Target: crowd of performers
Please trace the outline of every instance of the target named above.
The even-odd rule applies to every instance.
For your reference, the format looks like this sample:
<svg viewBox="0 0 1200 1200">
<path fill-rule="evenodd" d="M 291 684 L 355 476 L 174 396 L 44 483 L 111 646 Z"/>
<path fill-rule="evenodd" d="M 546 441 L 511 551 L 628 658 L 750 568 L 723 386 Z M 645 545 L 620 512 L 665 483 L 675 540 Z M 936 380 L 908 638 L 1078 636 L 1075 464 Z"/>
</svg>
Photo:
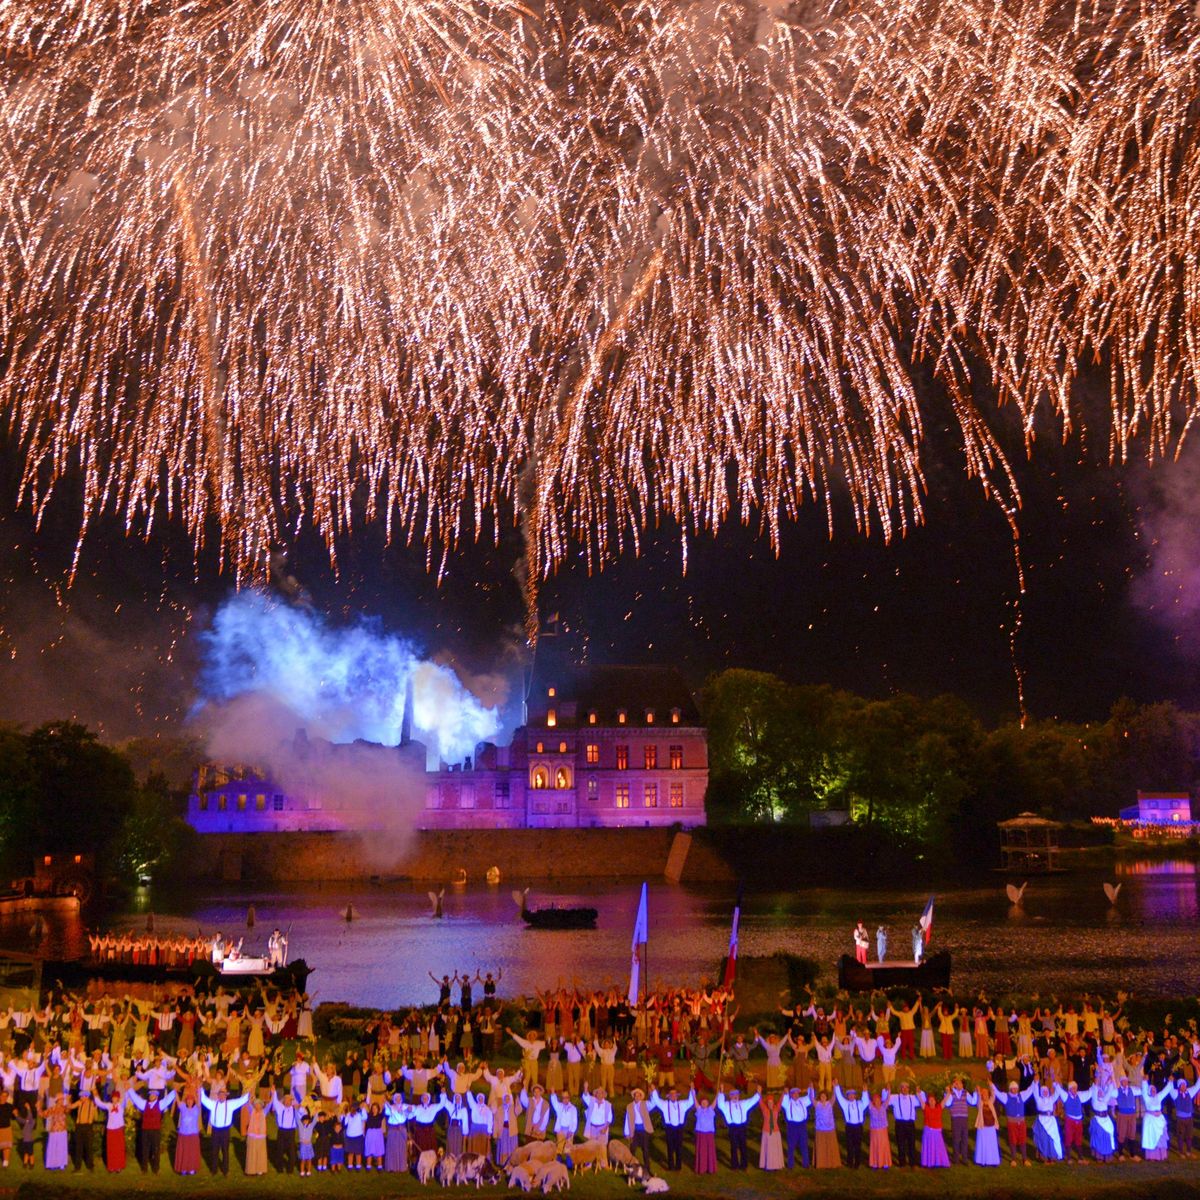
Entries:
<svg viewBox="0 0 1200 1200">
<path fill-rule="evenodd" d="M 90 961 L 101 964 L 119 963 L 172 968 L 187 968 L 198 962 L 209 962 L 218 967 L 228 960 L 237 960 L 243 952 L 244 938 L 232 939 L 219 932 L 210 937 L 202 934 L 192 937 L 176 934 L 162 935 L 126 931 L 119 933 L 88 933 Z M 267 939 L 266 958 L 271 967 L 284 965 L 287 959 L 288 937 L 276 927 Z"/>
<path fill-rule="evenodd" d="M 1200 1040 L 1195 1030 L 1134 1030 L 1120 1007 L 1088 1002 L 1015 1011 L 979 999 L 967 1007 L 947 1000 L 905 1003 L 878 995 L 868 1005 L 824 1007 L 811 998 L 781 1012 L 780 1030 L 737 1029 L 732 993 L 713 988 L 660 990 L 633 1011 L 619 989 L 551 988 L 519 1006 L 500 1006 L 496 976 L 464 973 L 438 979 L 439 1003 L 418 1013 L 382 1014 L 356 1026 L 351 1051 L 317 1046 L 309 997 L 268 990 L 118 999 L 56 993 L 41 1011 L 0 1011 L 0 1162 L 63 1168 L 125 1170 L 131 1135 L 140 1169 L 157 1172 L 167 1154 L 176 1174 L 229 1173 L 231 1160 L 250 1176 L 276 1171 L 412 1170 L 433 1153 L 484 1164 L 498 1177 L 529 1141 L 564 1163 L 624 1162 L 645 1173 L 749 1168 L 753 1132 L 762 1170 L 934 1168 L 1068 1161 L 1165 1160 L 1171 1153 L 1192 1157 Z M 956 1072 L 918 1080 L 912 1067 L 940 1050 Z"/>
</svg>

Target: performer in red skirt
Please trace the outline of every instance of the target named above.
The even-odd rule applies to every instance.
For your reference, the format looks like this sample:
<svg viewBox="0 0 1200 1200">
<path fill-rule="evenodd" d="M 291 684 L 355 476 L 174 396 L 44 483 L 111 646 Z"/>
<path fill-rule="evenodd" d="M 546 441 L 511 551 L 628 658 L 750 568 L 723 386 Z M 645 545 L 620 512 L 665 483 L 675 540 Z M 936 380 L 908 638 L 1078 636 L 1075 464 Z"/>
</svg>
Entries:
<svg viewBox="0 0 1200 1200">
<path fill-rule="evenodd" d="M 717 1170 L 715 1131 L 716 1110 L 707 1097 L 702 1096 L 697 1099 L 696 1106 L 693 1111 L 695 1124 L 695 1173 L 700 1174 L 715 1174 Z"/>
<path fill-rule="evenodd" d="M 112 1173 L 123 1171 L 126 1165 L 126 1144 L 125 1121 L 126 1097 L 124 1092 L 115 1091 L 110 1101 L 105 1101 L 94 1095 L 96 1107 L 107 1112 L 105 1150 L 105 1160 L 108 1171 Z"/>
</svg>

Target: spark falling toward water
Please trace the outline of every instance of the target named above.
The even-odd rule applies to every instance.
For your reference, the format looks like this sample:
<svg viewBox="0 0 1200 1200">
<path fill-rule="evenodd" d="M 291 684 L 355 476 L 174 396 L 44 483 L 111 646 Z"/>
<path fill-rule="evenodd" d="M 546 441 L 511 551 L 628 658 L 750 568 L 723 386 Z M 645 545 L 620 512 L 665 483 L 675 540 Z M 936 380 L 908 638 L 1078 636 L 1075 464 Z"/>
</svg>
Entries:
<svg viewBox="0 0 1200 1200">
<path fill-rule="evenodd" d="M 1138 439 L 1152 459 L 1174 452 L 1196 413 L 1200 361 L 1200 24 L 1191 6 L 1159 0 L 829 0 L 763 8 L 752 0 L 628 0 L 601 10 L 562 0 L 476 4 L 455 0 L 154 0 L 0 0 L 0 363 L 0 400 L 25 453 L 24 497 L 39 513 L 66 475 L 84 478 L 83 532 L 101 511 L 118 511 L 140 533 L 164 512 L 182 517 L 198 547 L 215 536 L 243 579 L 263 571 L 266 548 L 312 523 L 335 556 L 339 538 L 371 520 L 435 552 L 525 521 L 528 592 L 577 544 L 594 567 L 665 515 L 689 533 L 757 513 L 773 539 L 807 499 L 833 511 L 844 499 L 858 528 L 896 536 L 921 519 L 926 429 L 914 372 L 924 362 L 952 400 L 967 467 L 1013 516 L 1019 501 L 997 431 L 999 406 L 1013 405 L 1025 436 L 1082 426 L 1077 378 L 1093 362 L 1108 375 L 1110 453 L 1122 459 Z M 537 473 L 522 512 L 522 472 Z"/>
</svg>

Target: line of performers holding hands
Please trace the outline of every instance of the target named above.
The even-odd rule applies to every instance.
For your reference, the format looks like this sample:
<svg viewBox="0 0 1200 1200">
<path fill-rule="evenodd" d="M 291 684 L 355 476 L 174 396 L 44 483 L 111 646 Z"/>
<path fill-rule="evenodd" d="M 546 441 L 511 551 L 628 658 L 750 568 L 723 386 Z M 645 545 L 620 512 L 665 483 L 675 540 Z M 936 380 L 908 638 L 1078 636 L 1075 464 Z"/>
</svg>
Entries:
<svg viewBox="0 0 1200 1200">
<path fill-rule="evenodd" d="M 173 1108 L 175 1172 L 191 1176 L 201 1167 L 201 1129 L 207 1125 L 210 1172 L 229 1173 L 231 1132 L 236 1124 L 246 1141 L 245 1170 L 250 1176 L 268 1171 L 268 1122 L 274 1126 L 274 1161 L 278 1170 L 407 1170 L 429 1152 L 475 1156 L 504 1171 L 523 1141 L 545 1143 L 568 1164 L 625 1161 L 650 1175 L 655 1136 L 664 1135 L 666 1171 L 682 1170 L 686 1135 L 692 1134 L 691 1166 L 699 1174 L 716 1172 L 720 1132 L 733 1170 L 747 1169 L 749 1125 L 757 1118 L 760 1167 L 766 1171 L 802 1168 L 1000 1166 L 1002 1131 L 1011 1166 L 1030 1165 L 1029 1142 L 1042 1162 L 1168 1158 L 1173 1128 L 1178 1152 L 1193 1155 L 1193 1113 L 1200 1084 L 1177 1074 L 1160 1087 L 1113 1077 L 1102 1055 L 1090 1086 L 1009 1079 L 1003 1062 L 988 1061 L 989 1078 L 978 1082 L 955 1077 L 946 1089 L 926 1090 L 903 1078 L 877 1090 L 793 1088 L 779 1092 L 720 1088 L 713 1097 L 693 1089 L 635 1087 L 618 1110 L 604 1087 L 549 1091 L 536 1082 L 536 1073 L 441 1063 L 377 1070 L 352 1097 L 332 1063 L 324 1071 L 301 1050 L 289 1068 L 221 1069 L 209 1055 L 194 1055 L 187 1063 L 156 1054 L 117 1071 L 100 1050 L 88 1058 L 55 1046 L 42 1056 L 32 1049 L 0 1066 L 0 1159 L 5 1167 L 17 1133 L 22 1161 L 31 1166 L 39 1119 L 46 1131 L 45 1168 L 93 1165 L 92 1127 L 105 1127 L 104 1162 L 111 1173 L 126 1167 L 126 1112 L 137 1110 L 139 1159 L 144 1169 L 159 1170 L 166 1116 Z M 619 1149 L 608 1141 L 620 1131 L 626 1139 Z"/>
</svg>

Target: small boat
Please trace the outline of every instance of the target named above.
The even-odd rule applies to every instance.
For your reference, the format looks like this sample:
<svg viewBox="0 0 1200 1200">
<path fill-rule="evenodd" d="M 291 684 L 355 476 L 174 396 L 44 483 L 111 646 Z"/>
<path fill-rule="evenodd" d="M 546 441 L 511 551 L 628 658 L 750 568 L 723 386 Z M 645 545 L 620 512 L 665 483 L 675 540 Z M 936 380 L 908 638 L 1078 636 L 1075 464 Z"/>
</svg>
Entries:
<svg viewBox="0 0 1200 1200">
<path fill-rule="evenodd" d="M 560 906 L 553 904 L 536 908 L 530 908 L 527 902 L 528 888 L 521 892 L 513 891 L 513 900 L 520 906 L 521 917 L 531 929 L 565 930 L 570 929 L 588 929 L 595 928 L 598 912 L 595 908 L 580 906 L 576 907 Z"/>
<path fill-rule="evenodd" d="M 595 929 L 598 911 L 590 907 L 561 907 L 551 905 L 546 907 L 522 911 L 522 917 L 531 929 Z"/>
<path fill-rule="evenodd" d="M 282 967 L 271 969 L 263 959 L 248 959 L 227 963 L 233 969 L 225 970 L 206 960 L 173 965 L 107 961 L 98 962 L 85 958 L 73 960 L 44 960 L 41 964 L 41 976 L 44 987 L 59 983 L 69 991 L 84 987 L 91 981 L 142 983 L 190 983 L 199 990 L 212 990 L 218 985 L 231 989 L 268 984 L 275 988 L 305 990 L 311 969 L 303 959 L 298 959 Z"/>
<path fill-rule="evenodd" d="M 946 950 L 930 955 L 918 964 L 910 961 L 888 961 L 863 965 L 850 955 L 843 955 L 838 964 L 838 985 L 840 989 L 855 992 L 868 992 L 874 989 L 894 987 L 949 988 L 952 956 Z"/>
</svg>

